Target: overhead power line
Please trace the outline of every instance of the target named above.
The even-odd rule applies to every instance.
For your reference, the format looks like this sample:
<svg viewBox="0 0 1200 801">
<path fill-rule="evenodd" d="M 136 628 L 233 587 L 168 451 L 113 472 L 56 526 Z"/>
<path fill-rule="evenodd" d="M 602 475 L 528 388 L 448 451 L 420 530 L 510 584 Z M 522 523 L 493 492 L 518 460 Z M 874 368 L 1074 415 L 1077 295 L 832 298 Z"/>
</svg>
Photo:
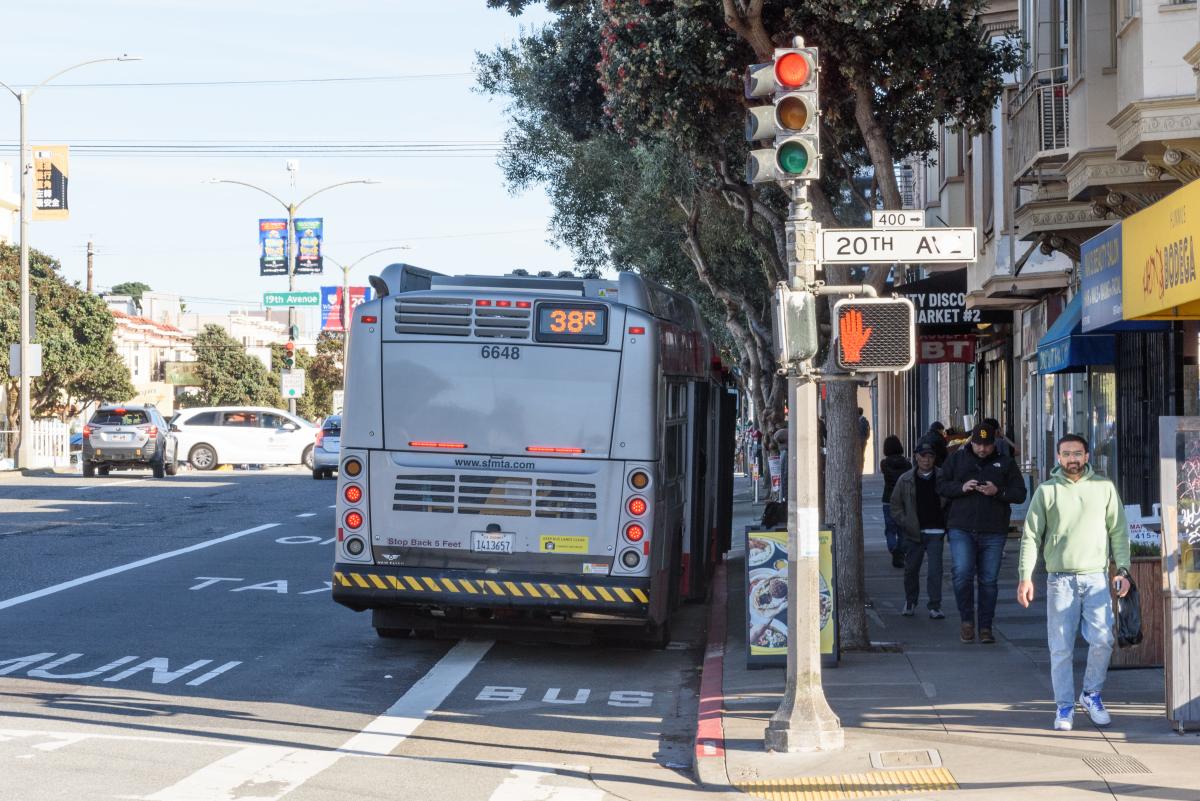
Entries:
<svg viewBox="0 0 1200 801">
<path fill-rule="evenodd" d="M 107 157 L 242 157 L 294 155 L 337 157 L 352 157 L 361 156 L 398 158 L 463 157 L 496 157 L 502 146 L 501 142 L 493 140 L 324 140 L 299 141 L 267 140 L 148 140 L 67 140 L 72 156 Z M 16 154 L 20 147 L 16 141 L 0 141 L 0 153 Z"/>
<path fill-rule="evenodd" d="M 145 88 L 168 87 L 204 87 L 223 86 L 286 85 L 365 82 L 391 82 L 456 79 L 475 77 L 473 72 L 452 72 L 448 73 L 430 73 L 312 78 L 217 80 L 189 81 L 79 83 L 48 83 L 45 88 Z M 15 84 L 15 88 L 29 88 L 32 84 Z"/>
</svg>

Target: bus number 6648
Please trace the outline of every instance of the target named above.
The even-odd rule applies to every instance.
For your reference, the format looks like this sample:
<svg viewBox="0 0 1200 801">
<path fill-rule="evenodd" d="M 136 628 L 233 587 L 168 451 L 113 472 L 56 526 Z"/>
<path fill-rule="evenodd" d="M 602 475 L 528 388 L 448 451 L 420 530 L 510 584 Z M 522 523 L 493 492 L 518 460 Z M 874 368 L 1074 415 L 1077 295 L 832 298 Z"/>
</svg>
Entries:
<svg viewBox="0 0 1200 801">
<path fill-rule="evenodd" d="M 501 359 L 518 360 L 520 357 L 520 348 L 517 346 L 501 346 L 497 345 L 487 346 L 481 346 L 481 357 L 485 359 Z"/>
</svg>

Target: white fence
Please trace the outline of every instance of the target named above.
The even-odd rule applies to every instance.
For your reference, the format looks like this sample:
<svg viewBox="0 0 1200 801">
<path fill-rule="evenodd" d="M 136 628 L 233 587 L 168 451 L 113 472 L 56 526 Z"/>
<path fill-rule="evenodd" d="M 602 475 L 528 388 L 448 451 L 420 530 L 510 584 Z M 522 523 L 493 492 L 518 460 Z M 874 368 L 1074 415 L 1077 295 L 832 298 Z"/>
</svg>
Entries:
<svg viewBox="0 0 1200 801">
<path fill-rule="evenodd" d="M 37 419 L 32 421 L 31 432 L 32 458 L 31 468 L 62 467 L 70 466 L 70 431 L 68 425 L 55 419 Z M 5 457 L 10 442 L 15 446 L 18 436 L 18 432 L 3 429 L 0 433 L 0 469 L 9 469 L 13 468 L 12 459 Z"/>
</svg>

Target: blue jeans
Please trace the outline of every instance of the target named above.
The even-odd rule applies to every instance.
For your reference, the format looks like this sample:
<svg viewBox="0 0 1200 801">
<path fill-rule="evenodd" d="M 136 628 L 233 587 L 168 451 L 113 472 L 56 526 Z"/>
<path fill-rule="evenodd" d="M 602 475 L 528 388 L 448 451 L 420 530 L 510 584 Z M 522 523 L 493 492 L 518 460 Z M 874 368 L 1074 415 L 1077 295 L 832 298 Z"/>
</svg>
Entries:
<svg viewBox="0 0 1200 801">
<path fill-rule="evenodd" d="M 927 608 L 932 610 L 941 608 L 942 599 L 943 552 L 944 534 L 927 534 L 921 533 L 921 544 L 909 540 L 904 543 L 905 553 L 904 587 L 907 604 L 915 606 L 919 598 L 920 572 L 923 559 L 928 554 L 927 580 L 926 585 L 928 599 Z"/>
<path fill-rule="evenodd" d="M 991 629 L 997 598 L 997 583 L 1006 537 L 1006 533 L 976 532 L 951 528 L 948 533 L 951 552 L 953 584 L 960 617 L 964 623 L 973 623 L 977 621 L 980 629 Z M 976 615 L 975 584 L 978 583 L 978 615 Z"/>
<path fill-rule="evenodd" d="M 1113 630 L 1114 618 L 1106 575 L 1102 573 L 1073 574 L 1067 573 L 1050 573 L 1047 578 L 1047 629 L 1051 663 L 1051 676 L 1056 705 L 1074 705 L 1076 698 L 1073 667 L 1074 644 L 1080 627 L 1089 647 L 1082 689 L 1086 692 L 1099 692 L 1103 687 L 1114 642 Z"/>
<path fill-rule="evenodd" d="M 890 514 L 891 504 L 883 502 L 882 507 L 884 517 L 885 527 L 884 532 L 888 550 L 890 552 L 904 552 L 905 544 L 903 538 L 903 533 L 899 523 L 895 522 Z"/>
</svg>

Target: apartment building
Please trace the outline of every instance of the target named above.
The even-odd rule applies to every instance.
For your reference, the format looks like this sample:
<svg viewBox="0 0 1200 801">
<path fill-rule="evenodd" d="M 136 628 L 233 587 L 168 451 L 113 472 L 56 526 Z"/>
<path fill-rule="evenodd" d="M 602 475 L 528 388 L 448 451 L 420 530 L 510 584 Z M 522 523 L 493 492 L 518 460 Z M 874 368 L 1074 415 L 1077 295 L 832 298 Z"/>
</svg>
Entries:
<svg viewBox="0 0 1200 801">
<path fill-rule="evenodd" d="M 941 131 L 937 164 L 919 173 L 917 193 L 933 220 L 977 227 L 981 244 L 980 260 L 966 270 L 967 306 L 1012 316 L 1009 322 L 978 326 L 972 363 L 927 365 L 910 381 L 914 428 L 955 411 L 999 418 L 1019 444 L 1024 468 L 1038 481 L 1054 466 L 1054 441 L 1065 432 L 1081 433 L 1093 443 L 1095 467 L 1116 479 L 1125 499 L 1149 505 L 1157 500 L 1157 416 L 1197 411 L 1196 325 L 1175 306 L 1129 320 L 1119 315 L 1093 326 L 1081 284 L 1085 252 L 1114 235 L 1113 227 L 1141 211 L 1154 216 L 1164 201 L 1200 175 L 1200 21 L 1196 0 L 1012 0 L 992 3 L 985 21 L 993 37 L 1017 31 L 1028 47 L 1027 65 L 1016 75 L 993 116 L 994 131 L 972 138 Z M 1138 280 L 1127 263 L 1124 275 L 1126 290 Z"/>
</svg>

